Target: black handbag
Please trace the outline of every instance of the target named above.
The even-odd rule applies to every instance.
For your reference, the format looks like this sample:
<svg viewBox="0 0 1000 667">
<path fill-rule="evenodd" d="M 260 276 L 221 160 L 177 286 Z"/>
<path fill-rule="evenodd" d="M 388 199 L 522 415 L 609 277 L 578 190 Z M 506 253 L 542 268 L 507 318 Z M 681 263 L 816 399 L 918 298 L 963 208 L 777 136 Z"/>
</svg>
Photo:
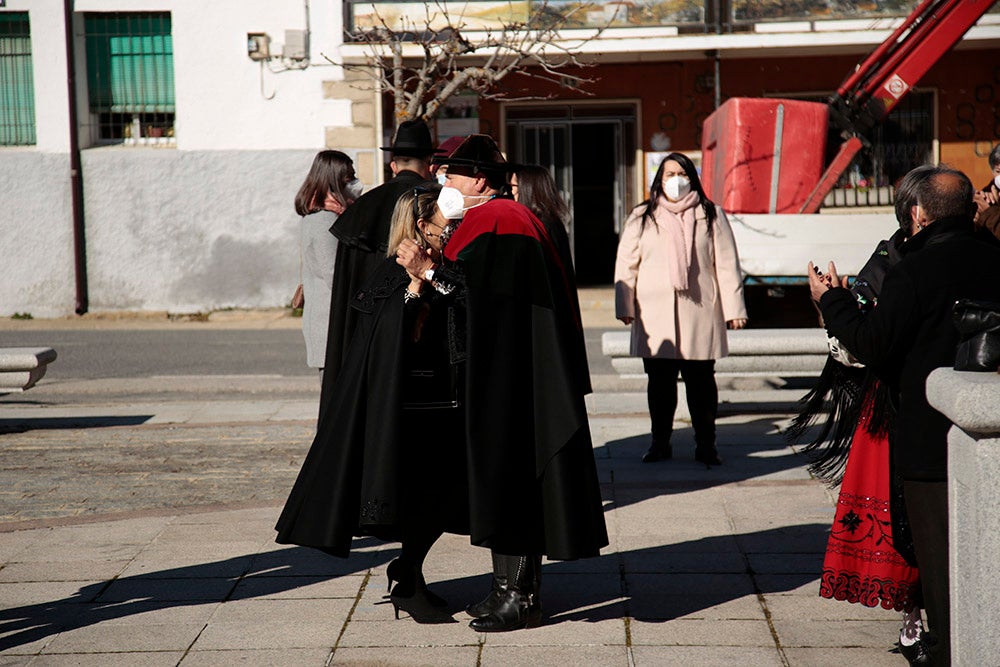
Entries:
<svg viewBox="0 0 1000 667">
<path fill-rule="evenodd" d="M 956 352 L 954 370 L 965 371 L 981 371 L 994 372 L 1000 369 L 1000 303 L 964 299 L 956 301 L 953 307 L 953 321 L 960 334 L 960 342 Z"/>
<path fill-rule="evenodd" d="M 443 328 L 442 313 L 438 312 L 436 319 L 432 314 L 429 319 L 423 321 L 423 332 L 418 341 L 407 341 L 405 354 L 406 360 L 402 378 L 402 406 L 404 410 L 455 408 L 461 407 L 461 389 L 463 382 L 461 365 L 451 363 L 447 338 Z"/>
<path fill-rule="evenodd" d="M 460 388 L 460 369 L 457 365 L 446 364 L 422 364 L 410 369 L 403 376 L 403 401 L 402 406 L 404 410 L 455 408 L 461 407 Z"/>
</svg>

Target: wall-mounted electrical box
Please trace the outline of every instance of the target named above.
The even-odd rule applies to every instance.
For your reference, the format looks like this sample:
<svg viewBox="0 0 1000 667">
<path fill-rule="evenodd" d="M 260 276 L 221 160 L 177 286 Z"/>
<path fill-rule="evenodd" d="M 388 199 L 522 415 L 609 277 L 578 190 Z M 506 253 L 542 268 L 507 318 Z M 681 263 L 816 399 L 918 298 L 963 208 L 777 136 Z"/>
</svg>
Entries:
<svg viewBox="0 0 1000 667">
<path fill-rule="evenodd" d="M 249 57 L 254 61 L 266 60 L 270 58 L 270 37 L 265 33 L 247 33 L 247 52 Z"/>
<path fill-rule="evenodd" d="M 308 33 L 304 30 L 285 30 L 285 41 L 282 52 L 282 58 L 290 60 L 308 60 L 309 54 Z"/>
</svg>

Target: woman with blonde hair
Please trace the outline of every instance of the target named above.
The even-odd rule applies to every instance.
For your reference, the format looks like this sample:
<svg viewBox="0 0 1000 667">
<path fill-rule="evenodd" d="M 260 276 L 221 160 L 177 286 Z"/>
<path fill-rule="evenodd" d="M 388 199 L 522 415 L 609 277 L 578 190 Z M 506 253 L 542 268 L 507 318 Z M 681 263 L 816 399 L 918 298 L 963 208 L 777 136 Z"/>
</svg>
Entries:
<svg viewBox="0 0 1000 667">
<path fill-rule="evenodd" d="M 401 608 L 417 620 L 440 620 L 445 602 L 428 589 L 422 573 L 423 560 L 442 532 L 468 533 L 468 499 L 464 444 L 464 418 L 460 405 L 463 359 L 450 347 L 447 333 L 452 305 L 449 297 L 423 287 L 423 281 L 409 275 L 395 260 L 395 250 L 404 239 L 412 239 L 433 253 L 441 252 L 449 225 L 436 206 L 439 185 L 428 182 L 403 195 L 395 205 L 387 257 L 355 297 L 352 306 L 361 314 L 340 376 L 324 383 L 318 431 L 276 527 L 278 542 L 314 547 L 345 558 L 349 553 L 353 536 L 366 535 L 402 543 L 400 555 L 385 569 L 397 618 Z"/>
</svg>

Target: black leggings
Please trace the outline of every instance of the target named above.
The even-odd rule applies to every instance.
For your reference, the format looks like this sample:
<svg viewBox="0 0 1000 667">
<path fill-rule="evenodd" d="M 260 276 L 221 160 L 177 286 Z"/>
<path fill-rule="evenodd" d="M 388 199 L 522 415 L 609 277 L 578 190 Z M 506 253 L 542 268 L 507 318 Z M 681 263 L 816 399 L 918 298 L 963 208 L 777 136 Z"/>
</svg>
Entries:
<svg viewBox="0 0 1000 667">
<path fill-rule="evenodd" d="M 442 529 L 436 526 L 407 524 L 403 527 L 401 539 L 401 547 L 400 560 L 420 571 L 423 565 L 424 560 L 433 545 L 443 533 Z"/>
<path fill-rule="evenodd" d="M 918 565 L 923 599 L 930 631 L 937 637 L 938 642 L 930 651 L 936 657 L 931 664 L 950 665 L 950 609 L 948 499 L 947 482 L 930 482 L 911 480 L 903 480 L 903 493 Z"/>
<path fill-rule="evenodd" d="M 718 391 L 714 375 L 714 360 L 691 360 L 660 358 L 643 358 L 644 369 L 648 377 L 647 393 L 652 435 L 654 442 L 666 444 L 670 442 L 678 397 L 677 388 L 678 372 L 684 378 L 686 394 L 697 446 L 710 447 L 715 445 L 716 429 L 715 425 L 718 406 Z"/>
</svg>

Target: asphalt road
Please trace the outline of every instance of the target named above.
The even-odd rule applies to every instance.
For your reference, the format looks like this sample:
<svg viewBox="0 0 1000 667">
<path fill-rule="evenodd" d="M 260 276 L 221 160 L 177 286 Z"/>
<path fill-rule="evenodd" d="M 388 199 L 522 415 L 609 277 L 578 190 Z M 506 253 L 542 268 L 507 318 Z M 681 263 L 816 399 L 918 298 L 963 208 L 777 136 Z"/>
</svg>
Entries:
<svg viewBox="0 0 1000 667">
<path fill-rule="evenodd" d="M 305 347 L 301 332 L 297 329 L 151 330 L 14 330 L 0 331 L 0 347 L 53 347 L 59 358 L 47 369 L 46 378 L 51 380 L 68 379 L 142 378 L 161 376 L 250 376 L 315 377 L 316 371 L 305 365 Z M 610 361 L 601 353 L 600 339 L 604 329 L 587 329 L 586 338 L 592 373 L 614 373 Z"/>
<path fill-rule="evenodd" d="M 46 377 L 85 379 L 112 378 L 134 378 L 168 375 L 315 375 L 316 371 L 306 366 L 304 341 L 300 331 L 293 329 L 275 330 L 44 330 L 0 331 L 0 347 L 50 347 L 56 350 L 58 358 L 48 369 Z"/>
</svg>

